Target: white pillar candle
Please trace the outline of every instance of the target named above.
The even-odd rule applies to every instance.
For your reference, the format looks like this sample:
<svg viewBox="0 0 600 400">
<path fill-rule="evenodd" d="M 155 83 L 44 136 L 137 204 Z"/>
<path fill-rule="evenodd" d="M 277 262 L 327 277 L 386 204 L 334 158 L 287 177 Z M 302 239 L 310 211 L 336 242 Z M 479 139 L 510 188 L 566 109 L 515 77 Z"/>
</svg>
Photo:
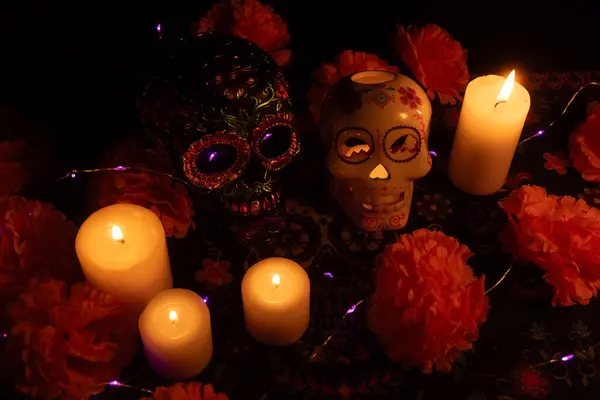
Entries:
<svg viewBox="0 0 600 400">
<path fill-rule="evenodd" d="M 208 308 L 201 297 L 192 291 L 181 289 L 170 289 L 162 292 L 155 296 L 148 304 L 140 316 L 138 324 L 147 359 L 153 370 L 164 377 L 176 380 L 182 380 L 191 378 L 199 374 L 208 364 L 212 356 L 213 348 L 210 315 Z"/>
<path fill-rule="evenodd" d="M 257 263 L 250 268 L 245 275 L 242 282 L 242 297 L 247 332 L 258 341 L 266 345 L 281 346 L 291 345 L 300 339 L 308 327 L 310 316 L 310 282 L 307 274 L 303 267 L 289 259 L 281 258 L 268 258 Z"/>
<path fill-rule="evenodd" d="M 128 204 L 116 204 L 101 209 L 91 215 L 80 228 L 76 240 L 76 251 L 83 271 L 90 284 L 112 295 L 125 304 L 137 310 L 141 311 L 151 298 L 159 292 L 172 287 L 172 280 L 164 229 L 158 217 L 149 210 L 139 206 Z"/>
<path fill-rule="evenodd" d="M 515 70 L 506 78 L 493 75 L 483 76 L 471 81 L 467 87 L 449 162 L 449 176 L 453 183 L 462 190 L 470 194 L 483 195 L 491 194 L 499 190 L 505 182 L 530 106 L 530 97 L 528 91 L 521 85 L 515 82 Z"/>
</svg>

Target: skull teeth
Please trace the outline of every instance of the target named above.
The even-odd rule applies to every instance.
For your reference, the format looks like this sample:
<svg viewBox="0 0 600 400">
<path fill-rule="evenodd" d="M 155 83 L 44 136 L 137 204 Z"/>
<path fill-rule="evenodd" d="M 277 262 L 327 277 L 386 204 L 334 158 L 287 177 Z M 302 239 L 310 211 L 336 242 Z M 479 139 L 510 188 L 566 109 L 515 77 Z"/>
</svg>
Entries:
<svg viewBox="0 0 600 400">
<path fill-rule="evenodd" d="M 276 194 L 267 194 L 259 200 L 254 200 L 250 202 L 231 200 L 227 198 L 223 198 L 222 201 L 224 207 L 236 213 L 241 214 L 246 216 L 251 215 L 257 215 L 264 211 L 272 210 L 279 202 L 279 194 L 275 193 Z"/>
<path fill-rule="evenodd" d="M 404 207 L 404 203 L 405 195 L 403 191 L 391 201 L 386 202 L 382 204 L 381 202 L 375 203 L 362 203 L 361 207 L 363 211 L 369 213 L 373 213 L 390 212 L 397 211 Z"/>
</svg>

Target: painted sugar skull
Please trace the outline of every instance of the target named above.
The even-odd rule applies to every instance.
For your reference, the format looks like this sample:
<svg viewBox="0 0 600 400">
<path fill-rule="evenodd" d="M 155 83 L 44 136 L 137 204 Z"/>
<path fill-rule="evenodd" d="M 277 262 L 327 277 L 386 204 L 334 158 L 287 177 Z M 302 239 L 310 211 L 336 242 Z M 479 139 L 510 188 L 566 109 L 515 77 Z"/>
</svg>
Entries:
<svg viewBox="0 0 600 400">
<path fill-rule="evenodd" d="M 299 151 L 299 143 L 294 126 L 287 81 L 276 63 L 266 52 L 243 38 L 222 36 L 210 32 L 183 42 L 172 53 L 165 72 L 148 85 L 140 101 L 140 110 L 149 130 L 157 135 L 171 152 L 186 179 L 197 187 L 217 193 L 223 205 L 235 214 L 247 216 L 273 212 L 279 208 L 279 194 L 276 189 L 277 172 L 289 164 Z"/>
<path fill-rule="evenodd" d="M 331 89 L 323 105 L 319 122 L 325 144 L 328 148 L 327 165 L 332 175 L 331 192 L 346 213 L 360 229 L 367 231 L 400 229 L 405 226 L 409 215 L 415 179 L 425 176 L 429 171 L 432 163 L 427 144 L 431 115 L 431 105 L 425 93 L 416 82 L 405 76 L 384 71 L 364 71 L 356 73 L 341 80 Z"/>
</svg>

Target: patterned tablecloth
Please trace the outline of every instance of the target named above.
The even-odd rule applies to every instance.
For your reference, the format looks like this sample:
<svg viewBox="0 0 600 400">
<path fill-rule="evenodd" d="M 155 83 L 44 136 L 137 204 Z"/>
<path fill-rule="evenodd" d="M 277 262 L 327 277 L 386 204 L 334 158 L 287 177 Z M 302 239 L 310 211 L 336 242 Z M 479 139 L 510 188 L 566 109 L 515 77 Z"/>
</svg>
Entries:
<svg viewBox="0 0 600 400">
<path fill-rule="evenodd" d="M 169 245 L 176 286 L 190 288 L 209 298 L 215 345 L 212 363 L 196 380 L 213 384 L 232 399 L 259 399 L 268 392 L 267 399 L 372 398 L 502 400 L 529 398 L 591 399 L 600 397 L 600 378 L 595 371 L 600 365 L 600 313 L 598 300 L 587 306 L 552 307 L 550 303 L 552 292 L 543 280 L 539 269 L 531 265 L 516 265 L 503 283 L 490 294 L 491 310 L 473 350 L 463 355 L 449 374 L 423 374 L 417 369 L 407 370 L 391 363 L 367 328 L 365 321 L 367 303 L 357 308 L 327 346 L 310 362 L 309 357 L 338 325 L 347 308 L 373 291 L 373 258 L 397 236 L 424 227 L 443 231 L 467 245 L 476 255 L 469 260 L 478 275 L 485 274 L 488 287 L 497 281 L 510 265 L 511 257 L 502 252 L 497 236 L 505 221 L 505 214 L 497 205 L 498 200 L 522 184 L 535 184 L 546 187 L 550 193 L 580 197 L 596 207 L 600 204 L 599 186 L 585 180 L 569 165 L 566 142 L 573 125 L 584 118 L 585 105 L 599 94 L 591 87 L 580 96 L 563 119 L 544 135 L 522 145 L 518 151 L 505 186 L 494 196 L 477 197 L 466 195 L 454 187 L 447 178 L 446 163 L 460 107 L 441 107 L 435 110 L 429 146 L 438 153 L 431 174 L 417 182 L 408 225 L 403 231 L 368 234 L 357 230 L 328 195 L 323 165 L 316 130 L 307 127 L 302 133 L 302 158 L 288 173 L 288 211 L 283 229 L 276 234 L 265 236 L 251 246 L 238 245 L 218 219 L 198 210 L 197 227 L 185 240 L 174 240 Z M 240 294 L 240 283 L 246 269 L 260 259 L 272 256 L 291 257 L 307 269 L 312 283 L 311 324 L 300 342 L 288 348 L 269 348 L 256 344 L 245 331 Z M 555 118 L 575 91 L 586 82 L 600 80 L 600 71 L 532 74 L 527 77 L 533 105 L 523 135 L 528 136 Z M 157 385 L 170 383 L 152 373 L 141 355 L 121 377 L 130 384 L 151 389 Z M 555 363 L 533 370 L 528 366 L 549 360 L 562 353 L 573 353 L 576 357 L 568 363 Z M 100 398 L 131 398 L 134 394 L 110 387 Z"/>
</svg>

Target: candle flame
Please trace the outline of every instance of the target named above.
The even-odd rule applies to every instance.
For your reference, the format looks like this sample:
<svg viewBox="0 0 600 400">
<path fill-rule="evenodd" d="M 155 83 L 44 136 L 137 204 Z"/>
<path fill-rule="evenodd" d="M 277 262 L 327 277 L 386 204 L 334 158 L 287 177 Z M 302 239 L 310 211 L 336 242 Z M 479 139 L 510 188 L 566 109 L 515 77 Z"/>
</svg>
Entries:
<svg viewBox="0 0 600 400">
<path fill-rule="evenodd" d="M 123 234 L 121 230 L 117 225 L 113 225 L 112 228 L 112 236 L 113 240 L 122 242 L 124 237 L 123 238 Z"/>
<path fill-rule="evenodd" d="M 169 317 L 170 321 L 174 322 L 178 319 L 178 315 L 176 311 L 175 310 L 171 310 L 169 313 Z"/>
<path fill-rule="evenodd" d="M 513 70 L 509 75 L 506 80 L 496 100 L 498 102 L 507 102 L 512 92 L 514 86 L 515 80 L 515 70 Z"/>
<path fill-rule="evenodd" d="M 278 274 L 274 274 L 272 278 L 272 283 L 275 285 L 279 285 L 280 283 L 280 276 Z"/>
</svg>

